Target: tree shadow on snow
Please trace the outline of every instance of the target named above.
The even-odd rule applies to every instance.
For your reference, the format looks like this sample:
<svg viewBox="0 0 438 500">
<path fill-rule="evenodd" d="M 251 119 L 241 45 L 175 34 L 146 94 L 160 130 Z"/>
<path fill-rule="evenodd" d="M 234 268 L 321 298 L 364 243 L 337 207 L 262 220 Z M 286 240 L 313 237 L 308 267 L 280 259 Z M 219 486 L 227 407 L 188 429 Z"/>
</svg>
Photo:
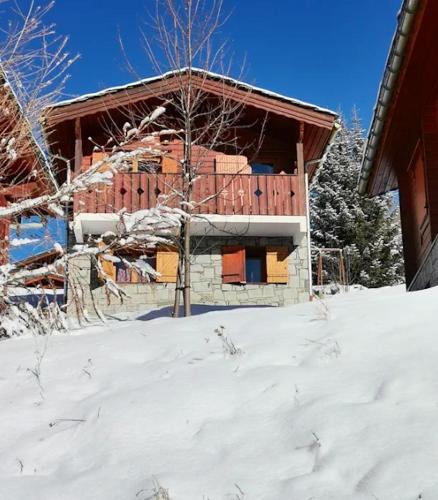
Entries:
<svg viewBox="0 0 438 500">
<path fill-rule="evenodd" d="M 236 305 L 223 306 L 219 305 L 212 305 L 196 304 L 192 306 L 192 316 L 196 316 L 204 314 L 209 312 L 222 311 L 242 309 L 265 308 L 273 307 L 275 306 L 263 305 L 244 305 L 240 306 Z M 136 318 L 138 320 L 147 321 L 159 318 L 168 317 L 172 317 L 172 307 L 163 307 L 163 308 L 152 310 Z M 184 307 L 180 306 L 180 317 L 183 317 L 183 308 Z"/>
</svg>

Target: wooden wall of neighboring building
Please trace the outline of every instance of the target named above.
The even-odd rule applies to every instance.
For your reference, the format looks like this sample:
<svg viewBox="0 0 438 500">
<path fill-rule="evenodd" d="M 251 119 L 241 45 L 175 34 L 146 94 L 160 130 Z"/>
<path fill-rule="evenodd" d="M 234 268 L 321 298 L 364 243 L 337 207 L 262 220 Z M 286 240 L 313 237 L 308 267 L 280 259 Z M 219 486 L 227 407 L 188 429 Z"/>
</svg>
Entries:
<svg viewBox="0 0 438 500">
<path fill-rule="evenodd" d="M 425 107 L 422 114 L 422 138 L 424 154 L 425 174 L 425 185 L 427 193 L 427 201 L 430 223 L 431 238 L 434 239 L 438 234 L 438 94 L 434 102 Z"/>
<path fill-rule="evenodd" d="M 400 203 L 402 218 L 403 237 L 406 273 L 408 283 L 412 279 L 421 263 L 424 254 L 430 244 L 431 239 L 428 206 L 426 188 L 426 182 L 423 143 L 419 141 L 416 149 L 411 161 L 404 174 L 399 178 L 400 190 Z"/>
<path fill-rule="evenodd" d="M 400 202 L 406 275 L 408 286 L 421 265 L 434 240 L 438 235 L 438 106 L 431 106 L 423 109 L 420 120 L 420 124 L 413 124 L 412 130 L 417 132 L 417 144 L 410 159 L 397 166 L 397 173 L 400 195 Z"/>
<path fill-rule="evenodd" d="M 431 0 L 423 0 L 411 31 L 392 102 L 387 112 L 367 191 L 372 195 L 377 195 L 391 189 L 399 188 L 406 276 L 407 285 L 411 282 L 422 263 L 435 238 L 438 237 L 438 67 L 436 63 L 436 56 L 438 48 L 438 2 Z"/>
</svg>

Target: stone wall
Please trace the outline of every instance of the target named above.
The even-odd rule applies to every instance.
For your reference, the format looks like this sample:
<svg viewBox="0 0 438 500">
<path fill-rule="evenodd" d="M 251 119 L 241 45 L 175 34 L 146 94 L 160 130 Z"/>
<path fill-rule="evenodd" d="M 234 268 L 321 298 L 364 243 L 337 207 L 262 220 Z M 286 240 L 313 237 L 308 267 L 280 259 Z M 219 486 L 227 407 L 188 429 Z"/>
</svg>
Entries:
<svg viewBox="0 0 438 500">
<path fill-rule="evenodd" d="M 206 237 L 204 238 L 193 238 L 193 256 L 191 273 L 192 287 L 192 304 L 227 305 L 260 305 L 281 306 L 309 300 L 308 285 L 308 269 L 306 236 L 296 246 L 291 238 L 239 237 Z M 288 264 L 289 279 L 287 284 L 222 284 L 222 246 L 241 245 L 248 247 L 284 246 L 289 249 Z M 78 282 L 75 288 L 89 289 L 91 284 L 91 295 L 87 291 L 85 297 L 88 313 L 93 314 L 93 303 L 102 311 L 109 314 L 127 311 L 135 311 L 156 307 L 173 305 L 175 284 L 171 283 L 127 284 L 120 285 L 129 296 L 122 303 L 112 296 L 109 303 L 106 293 L 95 278 L 88 259 L 81 258 L 72 263 L 70 273 L 74 275 Z M 69 311 L 74 314 L 74 309 L 70 306 Z"/>
<path fill-rule="evenodd" d="M 426 289 L 438 285 L 438 236 L 434 241 L 420 268 L 414 278 L 408 289 L 410 291 L 414 291 Z"/>
<path fill-rule="evenodd" d="M 193 303 L 233 305 L 273 305 L 277 306 L 296 303 L 308 300 L 307 248 L 305 238 L 299 246 L 295 246 L 290 238 L 216 237 L 195 241 L 196 253 L 192 267 L 192 299 Z M 284 246 L 289 248 L 288 266 L 289 276 L 288 284 L 222 284 L 222 246 L 241 245 L 248 247 Z"/>
</svg>

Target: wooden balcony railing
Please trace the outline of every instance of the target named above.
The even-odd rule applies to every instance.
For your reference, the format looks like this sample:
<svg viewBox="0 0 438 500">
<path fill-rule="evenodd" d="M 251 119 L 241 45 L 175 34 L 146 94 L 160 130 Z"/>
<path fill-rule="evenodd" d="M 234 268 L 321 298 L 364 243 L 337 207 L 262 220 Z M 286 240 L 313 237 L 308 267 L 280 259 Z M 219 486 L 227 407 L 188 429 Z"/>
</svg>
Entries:
<svg viewBox="0 0 438 500">
<path fill-rule="evenodd" d="M 200 175 L 194 185 L 192 198 L 195 203 L 208 199 L 207 202 L 195 208 L 192 212 L 200 214 L 242 215 L 305 215 L 303 192 L 303 180 L 295 175 L 267 175 L 241 174 L 235 175 L 213 174 Z M 113 213 L 125 208 L 129 212 L 155 207 L 160 200 L 169 207 L 179 206 L 179 198 L 175 193 L 181 182 L 181 176 L 177 174 L 128 173 L 115 175 L 113 184 L 109 186 L 102 185 L 74 195 L 74 213 Z"/>
</svg>

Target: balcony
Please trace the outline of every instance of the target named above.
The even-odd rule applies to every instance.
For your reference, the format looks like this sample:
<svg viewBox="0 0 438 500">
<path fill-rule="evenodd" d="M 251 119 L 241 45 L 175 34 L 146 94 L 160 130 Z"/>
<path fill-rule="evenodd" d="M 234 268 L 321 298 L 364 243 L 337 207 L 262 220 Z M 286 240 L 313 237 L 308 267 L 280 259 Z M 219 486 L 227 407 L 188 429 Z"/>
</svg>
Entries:
<svg viewBox="0 0 438 500">
<path fill-rule="evenodd" d="M 269 216 L 306 216 L 302 180 L 298 175 L 274 174 L 270 175 L 240 174 L 206 174 L 199 176 L 194 185 L 192 199 L 195 203 L 208 200 L 194 209 L 192 213 L 204 215 L 218 215 L 237 216 L 246 215 Z M 109 214 L 115 213 L 124 208 L 129 212 L 154 207 L 160 201 L 170 207 L 178 206 L 178 196 L 174 194 L 181 182 L 181 176 L 176 174 L 127 173 L 115 175 L 113 184 L 109 186 L 104 185 L 74 195 L 74 209 L 75 215 L 88 213 Z"/>
</svg>

